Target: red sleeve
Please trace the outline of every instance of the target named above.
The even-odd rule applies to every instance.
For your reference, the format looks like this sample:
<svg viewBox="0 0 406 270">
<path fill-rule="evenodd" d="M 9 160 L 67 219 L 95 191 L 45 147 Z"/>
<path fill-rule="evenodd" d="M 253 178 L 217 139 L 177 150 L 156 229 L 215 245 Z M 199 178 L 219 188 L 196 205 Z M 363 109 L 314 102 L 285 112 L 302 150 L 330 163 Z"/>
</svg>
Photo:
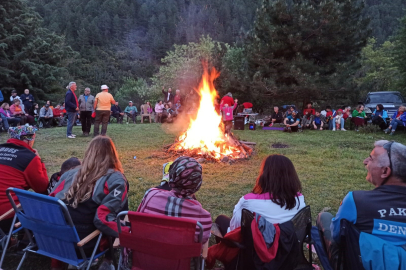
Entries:
<svg viewBox="0 0 406 270">
<path fill-rule="evenodd" d="M 15 109 L 14 105 L 10 106 L 9 111 L 10 109 L 11 114 L 14 115 Z"/>
<path fill-rule="evenodd" d="M 25 178 L 29 187 L 38 193 L 43 193 L 46 191 L 49 184 L 47 173 L 44 163 L 42 163 L 40 159 L 37 155 L 30 163 L 27 167 L 24 172 Z"/>
</svg>

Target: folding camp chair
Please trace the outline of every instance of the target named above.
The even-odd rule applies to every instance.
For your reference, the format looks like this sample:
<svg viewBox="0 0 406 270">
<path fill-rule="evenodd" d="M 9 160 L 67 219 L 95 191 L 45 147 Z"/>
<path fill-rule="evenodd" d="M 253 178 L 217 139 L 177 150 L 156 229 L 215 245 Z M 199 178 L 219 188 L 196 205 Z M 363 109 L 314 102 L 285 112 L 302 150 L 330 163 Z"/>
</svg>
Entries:
<svg viewBox="0 0 406 270">
<path fill-rule="evenodd" d="M 310 206 L 307 206 L 302 209 L 288 222 L 292 222 L 296 236 L 297 242 L 295 242 L 291 253 L 296 256 L 295 261 L 298 265 L 293 269 L 298 270 L 308 270 L 313 269 L 312 262 L 312 258 L 311 249 L 309 252 L 309 259 L 308 261 L 304 255 L 304 243 L 311 243 L 311 215 Z M 242 241 L 244 248 L 241 250 L 238 258 L 237 269 L 241 270 L 246 269 L 254 269 L 255 264 L 254 259 L 255 252 L 251 228 L 251 223 L 254 218 L 253 213 L 246 209 L 242 209 L 241 226 Z M 274 260 L 278 260 L 278 256 Z"/>
<path fill-rule="evenodd" d="M 16 219 L 16 215 L 14 215 L 9 232 L 7 235 L 3 230 L 0 229 L 0 245 L 2 254 L 0 262 L 0 269 L 1 269 L 10 240 L 12 235 L 14 235 L 23 229 L 20 227 L 14 230 L 14 227 Z M 11 209 L 5 213 L 1 216 L 0 217 L 0 221 L 6 218 L 12 214 L 13 212 L 14 214 L 14 209 Z M 16 206 L 20 208 L 20 204 Z"/>
<path fill-rule="evenodd" d="M 155 270 L 164 269 L 190 270 L 191 259 L 194 259 L 194 263 L 195 269 L 204 269 L 204 260 L 200 260 L 202 249 L 203 226 L 195 220 L 168 216 L 125 211 L 118 214 L 117 219 L 117 223 L 119 234 L 120 245 L 122 250 L 119 262 L 119 270 L 123 262 L 123 252 L 124 248 L 132 249 L 132 269 L 153 269 Z M 121 230 L 120 217 L 128 215 L 128 219 L 131 225 L 131 232 L 124 232 Z M 199 238 L 197 244 L 195 240 L 196 225 L 200 230 Z"/>
<path fill-rule="evenodd" d="M 70 216 L 67 206 L 59 199 L 15 188 L 8 188 L 6 193 L 23 228 L 29 240 L 28 246 L 23 250 L 24 254 L 18 266 L 17 270 L 21 268 L 23 263 L 29 252 L 40 254 L 72 265 L 79 269 L 89 269 L 93 261 L 103 255 L 107 250 L 96 254 L 102 235 L 100 231 L 96 230 L 81 241 L 79 238 L 75 227 Z M 83 246 L 98 235 L 97 242 L 89 259 L 86 255 Z M 10 193 L 15 193 L 21 205 L 21 209 L 18 209 Z M 80 252 L 80 256 L 77 255 L 76 251 Z"/>
</svg>

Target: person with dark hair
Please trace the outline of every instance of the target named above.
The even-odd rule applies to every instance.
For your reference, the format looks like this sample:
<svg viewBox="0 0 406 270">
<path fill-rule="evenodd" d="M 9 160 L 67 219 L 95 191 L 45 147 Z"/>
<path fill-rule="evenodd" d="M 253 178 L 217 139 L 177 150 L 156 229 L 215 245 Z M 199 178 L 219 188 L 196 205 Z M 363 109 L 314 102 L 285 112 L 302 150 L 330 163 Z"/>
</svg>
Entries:
<svg viewBox="0 0 406 270">
<path fill-rule="evenodd" d="M 48 128 L 51 126 L 53 119 L 53 113 L 52 109 L 51 109 L 49 104 L 46 104 L 45 106 L 41 108 L 40 113 L 39 119 L 43 125 L 44 128 Z"/>
<path fill-rule="evenodd" d="M 14 104 L 14 99 L 20 99 L 21 102 L 21 99 L 20 98 L 17 94 L 17 92 L 14 88 L 11 92 L 10 100 L 11 104 Z"/>
<path fill-rule="evenodd" d="M 322 115 L 318 109 L 315 113 L 312 124 L 311 129 L 316 130 L 323 130 L 325 127 L 327 125 L 325 116 Z"/>
<path fill-rule="evenodd" d="M 20 118 L 14 117 L 13 116 L 9 109 L 10 108 L 9 104 L 5 102 L 5 103 L 2 104 L 0 108 L 0 117 L 2 121 L 3 125 L 3 127 L 7 133 L 9 128 L 10 125 L 14 126 L 19 124 L 20 122 Z"/>
<path fill-rule="evenodd" d="M 312 107 L 312 102 L 308 102 L 305 109 L 303 110 L 303 114 L 302 123 L 303 129 L 308 128 L 310 129 L 312 127 L 312 123 L 314 118 L 315 113 L 315 109 L 313 108 Z"/>
<path fill-rule="evenodd" d="M 298 132 L 300 127 L 300 119 L 296 111 L 291 111 L 291 114 L 286 117 L 284 121 L 284 124 L 287 126 L 284 128 L 284 132 Z"/>
<path fill-rule="evenodd" d="M 386 265 L 391 266 L 390 269 L 405 269 L 402 267 L 397 267 L 392 261 L 398 261 L 398 255 L 405 252 L 404 248 L 406 241 L 406 146 L 400 143 L 381 140 L 375 142 L 374 147 L 370 154 L 363 162 L 367 172 L 366 181 L 373 185 L 375 188 L 371 190 L 366 190 L 350 191 L 344 198 L 335 217 L 328 212 L 323 212 L 318 215 L 316 224 L 322 237 L 331 265 L 336 270 L 340 240 L 340 222 L 344 219 L 354 224 L 357 229 L 361 232 L 361 236 L 359 240 L 359 245 L 367 251 L 362 257 L 362 261 L 375 264 L 378 262 L 387 261 Z M 383 251 L 390 249 L 391 255 L 386 257 Z M 376 269 L 387 269 L 384 267 L 377 267 Z"/>
<path fill-rule="evenodd" d="M 168 180 L 170 191 L 160 188 L 151 188 L 146 192 L 142 201 L 138 208 L 137 212 L 145 213 L 192 219 L 199 221 L 203 227 L 203 243 L 207 242 L 210 236 L 210 232 L 212 221 L 210 213 L 204 209 L 200 203 L 194 198 L 194 194 L 199 190 L 202 184 L 202 166 L 193 158 L 185 156 L 177 158 L 170 166 Z M 199 230 L 196 230 L 196 234 L 195 239 L 198 240 Z"/>
<path fill-rule="evenodd" d="M 293 164 L 290 159 L 282 155 L 270 155 L 262 161 L 261 168 L 254 187 L 251 193 L 244 195 L 237 204 L 234 209 L 232 218 L 222 215 L 218 216 L 215 222 L 219 227 L 220 231 L 223 235 L 240 227 L 241 225 L 241 217 L 242 209 L 246 209 L 264 217 L 269 223 L 276 224 L 280 224 L 290 220 L 303 208 L 306 206 L 303 195 L 301 194 L 302 186 Z"/>
<path fill-rule="evenodd" d="M 117 123 L 123 124 L 124 111 L 123 113 L 120 106 L 119 107 L 119 102 L 116 101 L 114 105 L 111 106 L 111 116 L 117 119 Z"/>
<path fill-rule="evenodd" d="M 372 123 L 379 126 L 382 130 L 386 129 L 387 128 L 387 124 L 386 120 L 388 117 L 387 111 L 385 109 L 384 111 L 384 106 L 382 104 L 378 104 L 376 107 L 376 108 L 372 114 Z"/>
<path fill-rule="evenodd" d="M 49 194 L 51 193 L 53 189 L 59 181 L 62 175 L 66 172 L 76 167 L 81 165 L 81 163 L 79 159 L 75 157 L 71 157 L 62 164 L 60 171 L 53 174 L 50 179 L 49 185 L 47 189 L 47 193 Z"/>
</svg>

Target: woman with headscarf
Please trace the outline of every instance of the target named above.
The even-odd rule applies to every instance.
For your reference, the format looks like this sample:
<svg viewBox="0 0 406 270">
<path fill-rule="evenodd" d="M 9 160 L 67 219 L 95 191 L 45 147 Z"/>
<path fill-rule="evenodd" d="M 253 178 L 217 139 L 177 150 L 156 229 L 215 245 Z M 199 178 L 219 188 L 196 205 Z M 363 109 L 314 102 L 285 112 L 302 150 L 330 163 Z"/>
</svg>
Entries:
<svg viewBox="0 0 406 270">
<path fill-rule="evenodd" d="M 210 231 L 212 223 L 211 216 L 209 212 L 205 210 L 197 200 L 193 199 L 193 195 L 200 189 L 202 182 L 202 166 L 193 158 L 184 156 L 175 160 L 169 169 L 169 185 L 172 189 L 169 191 L 157 188 L 152 188 L 147 191 L 137 211 L 139 212 L 160 215 L 165 215 L 175 217 L 187 218 L 197 220 L 203 227 L 203 243 L 207 242 L 210 235 Z M 198 238 L 199 230 L 196 230 L 196 241 Z"/>
</svg>

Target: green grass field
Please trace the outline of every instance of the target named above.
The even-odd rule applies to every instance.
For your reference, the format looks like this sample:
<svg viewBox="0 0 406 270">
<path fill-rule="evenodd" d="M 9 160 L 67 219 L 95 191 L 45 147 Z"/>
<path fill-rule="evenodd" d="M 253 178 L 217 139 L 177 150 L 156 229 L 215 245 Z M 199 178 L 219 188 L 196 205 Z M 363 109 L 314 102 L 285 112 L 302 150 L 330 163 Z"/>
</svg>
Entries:
<svg viewBox="0 0 406 270">
<path fill-rule="evenodd" d="M 348 191 L 374 188 L 365 180 L 366 172 L 362 162 L 369 154 L 373 147 L 374 141 L 382 139 L 395 140 L 402 143 L 406 143 L 405 133 L 400 132 L 393 137 L 380 133 L 361 134 L 354 131 L 306 131 L 302 133 L 289 134 L 278 131 L 247 130 L 234 132 L 240 139 L 256 142 L 255 154 L 250 160 L 237 162 L 232 165 L 221 163 L 202 163 L 204 175 L 202 189 L 196 194 L 203 207 L 211 213 L 213 220 L 220 214 L 231 215 L 235 205 L 241 196 L 251 191 L 258 173 L 261 161 L 270 154 L 282 154 L 292 159 L 302 183 L 306 204 L 311 205 L 313 222 L 322 208 L 329 207 L 334 215 L 342 199 Z M 108 128 L 108 134 L 113 140 L 117 147 L 126 176 L 130 184 L 129 199 L 130 210 L 136 210 L 146 190 L 158 184 L 162 176 L 162 164 L 170 160 L 162 154 L 164 146 L 173 142 L 176 136 L 172 130 L 172 126 L 156 124 L 133 124 L 127 125 L 111 124 Z M 38 133 L 35 146 L 46 165 L 49 176 L 58 171 L 63 161 L 70 157 L 75 156 L 82 159 L 87 145 L 92 137 L 81 137 L 81 127 L 74 127 L 74 133 L 79 136 L 75 139 L 65 139 L 66 128 L 41 129 Z M 50 260 L 32 255 L 24 263 L 23 269 L 50 269 Z M 7 256 L 3 269 L 15 269 L 19 257 Z M 289 144 L 289 148 L 275 149 L 270 146 L 275 143 Z M 0 143 L 5 142 L 7 135 L 1 132 Z"/>
</svg>

